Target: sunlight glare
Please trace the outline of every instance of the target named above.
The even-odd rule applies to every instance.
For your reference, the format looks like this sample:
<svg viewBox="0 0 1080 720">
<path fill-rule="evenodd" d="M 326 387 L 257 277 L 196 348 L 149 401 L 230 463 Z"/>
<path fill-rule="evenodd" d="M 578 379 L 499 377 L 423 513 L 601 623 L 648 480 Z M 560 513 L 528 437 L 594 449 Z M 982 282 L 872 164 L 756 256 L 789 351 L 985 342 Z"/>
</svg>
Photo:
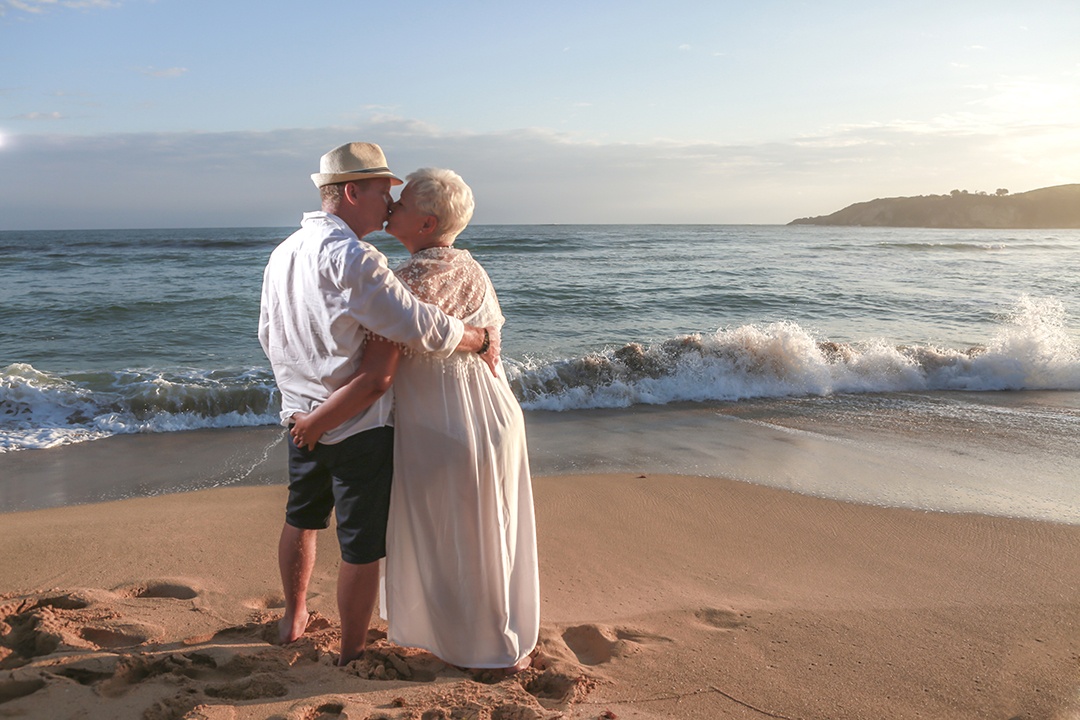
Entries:
<svg viewBox="0 0 1080 720">
<path fill-rule="evenodd" d="M 999 86 L 996 94 L 985 101 L 987 107 L 1002 114 L 1007 119 L 1014 122 L 1018 120 L 1028 124 L 1037 124 L 1076 121 L 1080 110 L 1080 91 L 1073 85 L 1017 78 Z"/>
</svg>

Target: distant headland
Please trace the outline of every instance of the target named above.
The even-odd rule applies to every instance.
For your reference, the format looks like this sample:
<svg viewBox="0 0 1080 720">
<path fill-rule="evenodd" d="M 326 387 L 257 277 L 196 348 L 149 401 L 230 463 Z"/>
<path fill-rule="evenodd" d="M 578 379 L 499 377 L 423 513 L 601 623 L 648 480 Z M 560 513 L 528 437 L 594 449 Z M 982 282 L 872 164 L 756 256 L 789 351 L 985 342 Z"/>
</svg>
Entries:
<svg viewBox="0 0 1080 720">
<path fill-rule="evenodd" d="M 983 192 L 971 193 L 965 190 L 954 190 L 947 195 L 883 198 L 854 204 L 829 215 L 796 219 L 788 225 L 874 226 L 897 227 L 1023 229 L 1048 228 L 1080 228 L 1080 184 L 1069 184 L 1044 188 L 1011 195 L 1007 189 L 998 189 L 993 195 Z"/>
</svg>

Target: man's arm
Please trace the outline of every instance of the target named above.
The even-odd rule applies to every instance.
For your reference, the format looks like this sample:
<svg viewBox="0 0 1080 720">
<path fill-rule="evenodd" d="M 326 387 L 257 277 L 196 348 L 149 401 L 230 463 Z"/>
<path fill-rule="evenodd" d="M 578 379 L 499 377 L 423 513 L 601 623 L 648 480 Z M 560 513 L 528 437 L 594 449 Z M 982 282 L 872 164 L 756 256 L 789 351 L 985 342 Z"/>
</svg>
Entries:
<svg viewBox="0 0 1080 720">
<path fill-rule="evenodd" d="M 348 312 L 358 324 L 378 335 L 422 353 L 431 353 L 444 358 L 450 356 L 461 342 L 464 324 L 460 320 L 445 313 L 436 306 L 421 301 L 389 270 L 384 256 L 375 249 L 362 243 L 351 251 L 336 280 L 347 300 Z"/>
<path fill-rule="evenodd" d="M 497 376 L 497 369 L 500 362 L 501 338 L 498 328 L 492 327 L 481 328 L 465 324 L 462 339 L 454 349 L 457 351 L 478 353 L 483 361 L 488 365 L 493 374 Z"/>
<path fill-rule="evenodd" d="M 445 358 L 455 351 L 478 352 L 495 375 L 500 359 L 500 340 L 497 328 L 479 328 L 465 325 L 458 319 L 448 315 L 435 305 L 421 301 L 389 270 L 384 256 L 374 248 L 362 242 L 343 267 L 342 286 L 350 289 L 349 307 L 353 317 L 362 325 L 378 335 L 408 346 L 417 352 L 429 352 Z"/>
<path fill-rule="evenodd" d="M 313 449 L 322 435 L 367 409 L 385 393 L 391 386 L 400 356 L 400 348 L 395 344 L 381 338 L 371 338 L 366 343 L 361 364 L 356 373 L 342 386 L 333 392 L 325 402 L 310 413 L 297 413 L 292 416 L 293 423 L 290 432 L 297 446 Z"/>
</svg>

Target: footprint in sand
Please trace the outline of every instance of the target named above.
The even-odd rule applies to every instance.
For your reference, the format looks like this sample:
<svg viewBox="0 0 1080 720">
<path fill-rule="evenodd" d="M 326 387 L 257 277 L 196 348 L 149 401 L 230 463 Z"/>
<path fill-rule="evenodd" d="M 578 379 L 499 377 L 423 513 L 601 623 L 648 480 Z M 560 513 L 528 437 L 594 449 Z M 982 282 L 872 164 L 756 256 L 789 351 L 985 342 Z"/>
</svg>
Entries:
<svg viewBox="0 0 1080 720">
<path fill-rule="evenodd" d="M 93 686 L 112 677 L 115 673 L 120 656 L 110 653 L 72 660 L 56 671 L 56 674 L 71 679 L 83 686 Z"/>
<path fill-rule="evenodd" d="M 52 654 L 66 647 L 83 649 L 107 647 L 112 648 L 142 644 L 161 629 L 148 626 L 128 625 L 109 627 L 94 627 L 89 616 L 81 612 L 92 605 L 86 598 L 71 593 L 9 601 L 0 607 L 0 669 L 18 668 L 38 658 Z"/>
<path fill-rule="evenodd" d="M 274 651 L 251 656 L 225 648 L 215 648 L 201 652 L 175 653 L 160 655 L 128 655 L 117 657 L 112 673 L 106 673 L 104 668 L 74 668 L 63 674 L 85 685 L 92 685 L 103 697 L 118 697 L 126 694 L 138 685 L 163 676 L 185 683 L 194 681 L 195 685 L 187 690 L 199 688 L 206 696 L 224 700 L 241 701 L 285 696 L 289 687 L 280 679 L 290 666 L 290 657 Z M 191 699 L 185 695 L 180 698 L 186 702 Z"/>
<path fill-rule="evenodd" d="M 183 583 L 166 580 L 159 580 L 122 587 L 115 590 L 120 597 L 137 598 L 158 598 L 184 600 L 191 600 L 197 598 L 200 593 L 198 589 Z"/>
<path fill-rule="evenodd" d="M 547 710 L 568 711 L 573 705 L 582 701 L 597 684 L 597 679 L 585 671 L 581 665 L 551 657 L 540 657 L 541 662 L 534 668 L 530 668 L 514 678 L 528 694 L 532 696 L 540 707 Z"/>
<path fill-rule="evenodd" d="M 247 599 L 241 602 L 241 606 L 257 611 L 283 609 L 285 605 L 284 597 L 280 594 L 271 594 L 261 597 Z"/>
<path fill-rule="evenodd" d="M 0 681 L 0 704 L 1 704 L 27 696 L 45 687 L 46 681 L 40 677 L 21 680 L 15 679 L 4 681 Z"/>
<path fill-rule="evenodd" d="M 310 716 L 310 720 L 330 720 L 342 717 L 345 709 L 343 704 L 337 703 L 325 703 L 313 709 L 314 714 Z"/>
<path fill-rule="evenodd" d="M 583 665 L 594 666 L 609 662 L 614 658 L 629 655 L 640 651 L 642 645 L 658 642 L 671 642 L 670 638 L 650 633 L 640 632 L 624 628 L 610 628 L 592 624 L 573 626 L 565 630 L 562 635 L 563 641 Z"/>
<path fill-rule="evenodd" d="M 137 685 L 160 676 L 189 676 L 195 663 L 187 656 L 174 654 L 160 656 L 142 655 L 123 655 L 118 657 L 112 674 L 98 683 L 90 682 L 102 696 L 109 697 L 120 697 Z"/>
<path fill-rule="evenodd" d="M 0 646 L 10 652 L 0 655 L 2 659 L 12 651 L 28 657 L 49 654 L 55 646 L 46 652 L 38 652 L 36 647 L 40 633 L 36 632 L 43 611 L 54 610 L 79 610 L 88 607 L 89 602 L 74 595 L 66 594 L 33 599 L 29 598 L 12 599 L 0 605 Z M 0 668 L 5 666 L 0 662 Z"/>
<path fill-rule="evenodd" d="M 197 718 L 201 716 L 195 714 L 196 709 L 201 706 L 196 689 L 188 688 L 173 696 L 159 700 L 145 710 L 142 715 L 142 720 L 176 720 L 180 717 L 184 720 Z"/>
<path fill-rule="evenodd" d="M 716 629 L 727 630 L 733 630 L 747 625 L 750 617 L 747 613 L 740 613 L 730 610 L 710 608 L 705 608 L 695 612 L 695 617 L 704 624 Z"/>
<path fill-rule="evenodd" d="M 306 702 L 290 709 L 286 716 L 287 720 L 336 720 L 350 716 L 345 715 L 346 703 L 332 700 L 328 701 L 324 699 L 318 705 L 312 705 Z"/>
<path fill-rule="evenodd" d="M 106 628 L 94 627 L 84 627 L 78 630 L 78 636 L 99 649 L 116 649 L 136 646 L 145 643 L 160 632 L 157 628 L 138 625 L 124 625 L 117 627 Z"/>
<path fill-rule="evenodd" d="M 41 598 L 33 602 L 32 606 L 26 609 L 26 611 L 47 607 L 62 610 L 78 610 L 87 608 L 90 604 L 89 600 L 74 594 L 62 594 L 54 596 Z"/>
<path fill-rule="evenodd" d="M 544 708 L 556 708 L 565 706 L 573 702 L 579 694 L 583 694 L 587 691 L 582 687 L 586 682 L 584 678 L 553 669 L 548 669 L 528 680 L 524 686 L 527 693 L 535 697 Z"/>
<path fill-rule="evenodd" d="M 204 688 L 205 695 L 215 698 L 227 700 L 253 700 L 274 697 L 281 697 L 288 694 L 288 687 L 268 673 L 261 673 L 222 684 L 209 685 Z"/>
<path fill-rule="evenodd" d="M 542 716 L 533 708 L 527 706 L 514 704 L 509 704 L 500 706 L 492 710 L 491 716 L 491 720 L 539 720 Z"/>
<path fill-rule="evenodd" d="M 6 629 L 0 640 L 0 669 L 16 668 L 31 662 L 34 658 L 52 654 L 59 646 L 62 638 L 57 634 L 43 631 L 39 626 L 38 618 L 31 612 L 8 616 L 1 619 Z"/>
</svg>

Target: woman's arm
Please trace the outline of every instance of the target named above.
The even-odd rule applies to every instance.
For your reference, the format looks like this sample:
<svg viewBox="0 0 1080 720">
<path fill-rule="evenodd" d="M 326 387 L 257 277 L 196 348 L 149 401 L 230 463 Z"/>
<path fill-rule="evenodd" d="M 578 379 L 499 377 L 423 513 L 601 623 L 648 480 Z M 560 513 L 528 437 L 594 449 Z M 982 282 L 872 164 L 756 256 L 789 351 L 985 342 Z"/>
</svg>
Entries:
<svg viewBox="0 0 1080 720">
<path fill-rule="evenodd" d="M 357 371 L 346 383 L 331 394 L 327 401 L 310 413 L 297 413 L 292 416 L 293 425 L 290 432 L 297 446 L 313 449 L 322 435 L 365 410 L 382 396 L 391 386 L 401 352 L 399 346 L 380 337 L 372 337 L 365 345 L 361 364 Z"/>
</svg>

